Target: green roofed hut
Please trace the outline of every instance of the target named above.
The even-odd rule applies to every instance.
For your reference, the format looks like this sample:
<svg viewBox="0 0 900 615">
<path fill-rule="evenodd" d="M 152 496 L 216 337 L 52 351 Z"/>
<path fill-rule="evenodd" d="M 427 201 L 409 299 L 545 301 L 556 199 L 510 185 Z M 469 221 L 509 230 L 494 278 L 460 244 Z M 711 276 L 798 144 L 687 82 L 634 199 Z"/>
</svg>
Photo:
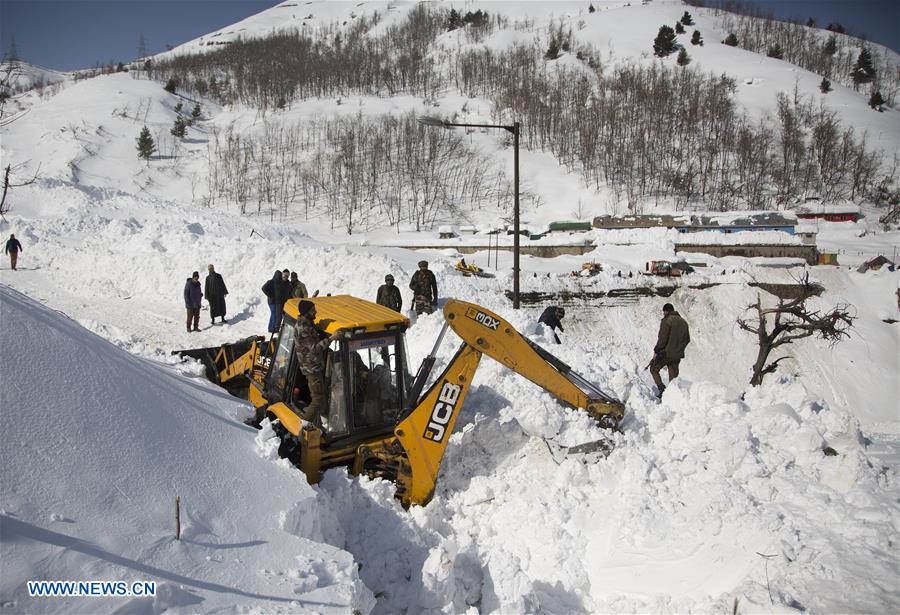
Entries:
<svg viewBox="0 0 900 615">
<path fill-rule="evenodd" d="M 580 222 L 582 221 L 557 221 L 549 223 L 548 230 L 550 232 L 586 232 L 592 230 L 592 223 L 588 221 Z"/>
</svg>

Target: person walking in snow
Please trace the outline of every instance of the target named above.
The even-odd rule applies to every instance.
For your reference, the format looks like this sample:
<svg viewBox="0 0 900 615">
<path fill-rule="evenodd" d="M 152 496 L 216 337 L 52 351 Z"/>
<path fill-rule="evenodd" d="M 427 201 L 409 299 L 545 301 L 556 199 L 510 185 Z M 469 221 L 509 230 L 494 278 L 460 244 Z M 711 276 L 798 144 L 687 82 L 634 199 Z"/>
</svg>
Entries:
<svg viewBox="0 0 900 615">
<path fill-rule="evenodd" d="M 562 333 L 564 330 L 561 321 L 565 314 L 564 308 L 557 306 L 548 306 L 542 313 L 539 318 L 538 322 L 544 324 L 551 329 L 553 333 L 553 337 L 556 344 L 562 344 L 556 332 L 557 327 Z"/>
<path fill-rule="evenodd" d="M 210 307 L 211 322 L 215 325 L 215 318 L 220 316 L 222 324 L 225 322 L 226 308 L 225 296 L 228 294 L 222 275 L 214 271 L 214 265 L 208 264 L 208 275 L 205 281 L 204 292 Z"/>
<path fill-rule="evenodd" d="M 316 308 L 313 302 L 306 300 L 301 300 L 298 305 L 299 317 L 295 326 L 295 342 L 294 351 L 296 360 L 301 372 L 306 378 L 310 393 L 310 403 L 301 412 L 302 419 L 318 424 L 324 406 L 326 386 L 325 381 L 325 352 L 331 341 L 339 339 L 343 333 L 337 331 L 328 337 L 323 337 L 315 326 Z"/>
<path fill-rule="evenodd" d="M 296 272 L 291 272 L 290 277 L 291 289 L 290 298 L 297 298 L 304 299 L 308 297 L 308 293 L 307 288 L 302 281 L 300 281 Z"/>
<path fill-rule="evenodd" d="M 402 297 L 399 288 L 394 285 L 394 277 L 390 274 L 385 275 L 385 283 L 378 288 L 376 302 L 397 312 L 402 312 Z"/>
<path fill-rule="evenodd" d="M 424 260 L 418 262 L 419 269 L 413 275 L 409 284 L 409 288 L 414 291 L 414 307 L 417 315 L 424 313 L 431 314 L 434 310 L 437 301 L 438 293 L 435 276 L 428 268 L 428 262 Z"/>
<path fill-rule="evenodd" d="M 267 281 L 261 288 L 267 299 L 267 303 L 270 311 L 270 316 L 267 330 L 270 333 L 274 333 L 278 330 L 278 326 L 276 322 L 276 286 L 281 283 L 283 275 L 281 271 L 276 270 L 272 278 Z"/>
<path fill-rule="evenodd" d="M 684 357 L 685 348 L 690 342 L 689 326 L 669 302 L 663 306 L 663 317 L 660 324 L 657 342 L 654 348 L 654 355 L 649 365 L 652 376 L 658 390 L 657 396 L 661 398 L 666 386 L 662 383 L 660 372 L 663 367 L 667 367 L 669 382 L 678 377 L 680 360 Z"/>
<path fill-rule="evenodd" d="M 199 320 L 201 305 L 201 300 L 203 295 L 199 279 L 199 272 L 194 271 L 192 277 L 187 279 L 184 289 L 184 299 L 187 312 L 187 320 L 186 322 L 187 332 L 195 331 L 199 331 Z"/>
<path fill-rule="evenodd" d="M 16 239 L 14 234 L 11 234 L 5 245 L 5 254 L 8 254 L 10 259 L 11 269 L 15 272 L 17 262 L 18 254 L 22 249 L 21 243 Z"/>
</svg>

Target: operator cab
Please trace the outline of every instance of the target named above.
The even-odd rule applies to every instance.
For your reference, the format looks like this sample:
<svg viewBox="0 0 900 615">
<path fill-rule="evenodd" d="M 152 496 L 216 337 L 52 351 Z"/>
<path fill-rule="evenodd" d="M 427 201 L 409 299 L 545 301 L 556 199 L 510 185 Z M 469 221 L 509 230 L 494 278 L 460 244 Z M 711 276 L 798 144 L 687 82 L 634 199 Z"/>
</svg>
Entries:
<svg viewBox="0 0 900 615">
<path fill-rule="evenodd" d="M 388 308 L 346 295 L 307 299 L 316 305 L 315 327 L 325 336 L 337 331 L 345 332 L 343 337 L 331 343 L 325 352 L 326 403 L 318 424 L 326 442 L 392 430 L 406 402 L 411 383 L 403 334 L 410 323 L 406 317 Z M 302 416 L 304 408 L 311 400 L 306 378 L 300 370 L 294 354 L 294 345 L 299 299 L 292 299 L 285 304 L 284 317 L 277 344 L 263 387 L 263 395 L 269 403 L 282 402 L 296 415 Z"/>
</svg>

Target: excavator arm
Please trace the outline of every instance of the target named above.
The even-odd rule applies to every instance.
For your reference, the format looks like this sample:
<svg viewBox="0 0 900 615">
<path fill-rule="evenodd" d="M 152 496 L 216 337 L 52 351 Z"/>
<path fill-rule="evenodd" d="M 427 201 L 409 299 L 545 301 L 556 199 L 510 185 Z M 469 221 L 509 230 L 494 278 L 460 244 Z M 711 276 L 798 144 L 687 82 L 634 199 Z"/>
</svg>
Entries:
<svg viewBox="0 0 900 615">
<path fill-rule="evenodd" d="M 625 412 L 623 404 L 586 380 L 549 352 L 525 338 L 509 323 L 494 313 L 478 305 L 451 299 L 445 306 L 443 312 L 447 323 L 430 355 L 423 363 L 411 391 L 412 403 L 394 433 L 407 453 L 409 468 L 399 480 L 403 483 L 404 501 L 408 503 L 425 503 L 432 497 L 442 457 L 482 355 L 486 354 L 544 389 L 569 406 L 584 409 L 604 427 L 615 428 Z M 434 361 L 434 356 L 448 325 L 463 339 L 462 345 L 444 371 L 421 397 L 418 397 Z"/>
</svg>

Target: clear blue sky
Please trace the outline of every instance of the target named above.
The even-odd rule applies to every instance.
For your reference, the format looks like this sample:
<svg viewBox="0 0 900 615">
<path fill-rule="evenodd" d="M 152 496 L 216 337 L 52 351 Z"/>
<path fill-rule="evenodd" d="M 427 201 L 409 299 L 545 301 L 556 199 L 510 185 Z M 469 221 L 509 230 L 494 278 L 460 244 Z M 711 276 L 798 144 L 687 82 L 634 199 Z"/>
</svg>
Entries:
<svg viewBox="0 0 900 615">
<path fill-rule="evenodd" d="M 130 61 L 136 57 L 139 37 L 143 33 L 148 53 L 159 52 L 233 23 L 277 4 L 277 0 L 0 0 L 0 52 L 6 55 L 14 38 L 19 58 L 49 68 L 64 70 L 90 67 L 97 62 Z M 864 33 L 870 39 L 900 50 L 900 0 L 748 0 L 753 4 L 775 12 L 776 16 L 784 18 L 797 17 L 804 21 L 812 15 L 822 26 L 831 21 L 839 22 L 855 33 Z"/>
<path fill-rule="evenodd" d="M 900 0 L 744 0 L 745 3 L 754 5 L 767 12 L 772 11 L 777 19 L 795 19 L 804 23 L 811 17 L 815 19 L 818 27 L 823 27 L 832 22 L 842 24 L 851 34 L 864 36 L 869 40 L 888 46 L 896 51 L 900 51 Z"/>
<path fill-rule="evenodd" d="M 38 65 L 59 70 L 69 70 L 92 67 L 96 62 L 131 61 L 137 57 L 139 37 L 143 33 L 148 53 L 156 53 L 219 29 L 278 4 L 280 0 L 0 0 L 0 52 L 6 56 L 14 39 L 19 58 Z"/>
</svg>

